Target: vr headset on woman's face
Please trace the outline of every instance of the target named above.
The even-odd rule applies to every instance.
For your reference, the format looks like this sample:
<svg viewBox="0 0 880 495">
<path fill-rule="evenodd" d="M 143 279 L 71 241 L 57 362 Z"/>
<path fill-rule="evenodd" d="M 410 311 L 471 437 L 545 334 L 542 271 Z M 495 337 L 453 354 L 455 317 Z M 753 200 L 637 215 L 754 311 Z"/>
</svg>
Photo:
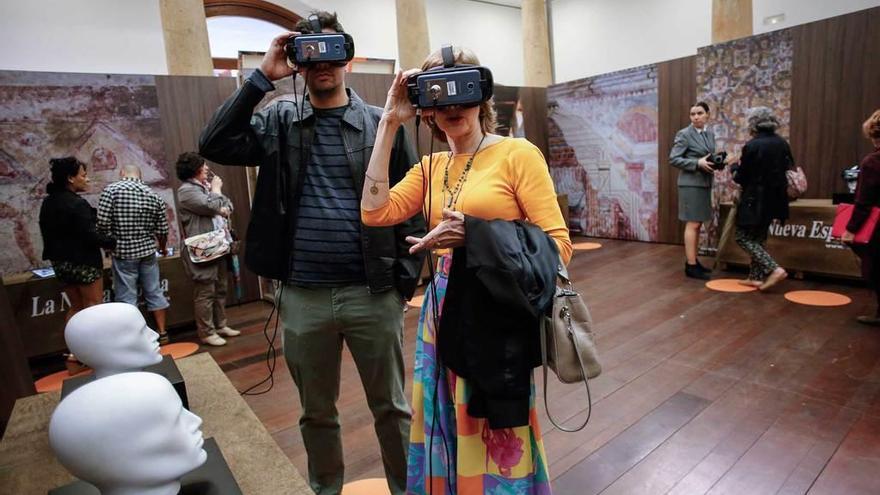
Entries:
<svg viewBox="0 0 880 495">
<path fill-rule="evenodd" d="M 490 99 L 493 94 L 493 77 L 491 72 L 487 67 L 464 64 L 455 64 L 453 51 L 451 45 L 444 45 L 441 50 L 443 65 L 412 75 L 406 81 L 408 97 L 413 106 L 420 108 L 435 108 L 455 105 L 466 106 L 475 106 Z"/>
</svg>

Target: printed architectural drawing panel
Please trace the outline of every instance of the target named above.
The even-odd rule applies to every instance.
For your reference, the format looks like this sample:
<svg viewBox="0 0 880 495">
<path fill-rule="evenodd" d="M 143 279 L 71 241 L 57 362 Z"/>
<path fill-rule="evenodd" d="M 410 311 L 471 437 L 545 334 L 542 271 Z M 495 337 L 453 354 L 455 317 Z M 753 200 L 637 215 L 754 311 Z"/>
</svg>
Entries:
<svg viewBox="0 0 880 495">
<path fill-rule="evenodd" d="M 558 193 L 568 195 L 570 229 L 583 235 L 611 238 L 656 241 L 658 233 L 658 90 L 655 66 L 646 66 L 551 86 L 547 89 L 548 107 L 549 165 Z"/>
<path fill-rule="evenodd" d="M 50 176 L 49 158 L 73 155 L 86 164 L 91 187 L 83 196 L 92 206 L 97 206 L 98 198 L 104 186 L 119 179 L 120 166 L 136 165 L 141 168 L 144 181 L 166 201 L 170 229 L 168 246 L 178 246 L 179 240 L 172 181 L 167 171 L 155 83 L 153 76 L 131 76 L 14 72 L 0 72 L 0 182 L 4 187 L 0 188 L 0 273 L 6 275 L 48 265 L 42 258 L 42 240 L 38 224 L 40 208 Z"/>
</svg>

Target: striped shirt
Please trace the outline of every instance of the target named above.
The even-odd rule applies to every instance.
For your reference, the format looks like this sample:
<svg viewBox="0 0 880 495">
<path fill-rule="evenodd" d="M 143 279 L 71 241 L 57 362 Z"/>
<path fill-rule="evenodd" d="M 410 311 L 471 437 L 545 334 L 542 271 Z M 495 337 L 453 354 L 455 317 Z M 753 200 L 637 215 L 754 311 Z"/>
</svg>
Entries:
<svg viewBox="0 0 880 495">
<path fill-rule="evenodd" d="M 361 245 L 360 203 L 355 187 L 341 132 L 341 122 L 347 106 L 333 109 L 314 109 L 316 118 L 309 165 L 305 172 L 302 192 L 298 205 L 292 262 L 291 282 L 299 286 L 332 287 L 366 283 L 366 277 Z"/>
<path fill-rule="evenodd" d="M 98 231 L 115 238 L 117 242 L 116 247 L 113 251 L 113 256 L 122 259 L 138 259 L 155 253 L 157 249 L 156 235 L 168 235 L 169 228 L 165 202 L 139 179 L 126 177 L 105 187 L 100 196 L 97 217 L 97 225 Z"/>
</svg>

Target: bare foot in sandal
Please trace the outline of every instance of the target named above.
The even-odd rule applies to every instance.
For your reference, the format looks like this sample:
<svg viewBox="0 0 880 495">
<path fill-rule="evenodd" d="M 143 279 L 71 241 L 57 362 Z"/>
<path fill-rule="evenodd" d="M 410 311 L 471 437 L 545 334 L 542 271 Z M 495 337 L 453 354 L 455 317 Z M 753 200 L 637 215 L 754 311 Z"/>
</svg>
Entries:
<svg viewBox="0 0 880 495">
<path fill-rule="evenodd" d="M 779 282 L 787 278 L 787 272 L 781 267 L 777 267 L 758 288 L 763 291 L 773 286 Z"/>
<path fill-rule="evenodd" d="M 748 279 L 744 279 L 742 280 L 738 280 L 737 282 L 738 284 L 750 287 L 755 287 L 755 288 L 759 287 L 762 283 L 761 281 L 757 280 Z"/>
</svg>

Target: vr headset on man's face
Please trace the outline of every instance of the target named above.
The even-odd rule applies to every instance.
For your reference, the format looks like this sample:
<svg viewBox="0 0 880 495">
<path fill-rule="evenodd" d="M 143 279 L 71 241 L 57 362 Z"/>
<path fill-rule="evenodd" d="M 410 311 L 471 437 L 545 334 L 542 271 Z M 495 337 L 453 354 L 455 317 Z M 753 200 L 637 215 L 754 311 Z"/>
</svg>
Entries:
<svg viewBox="0 0 880 495">
<path fill-rule="evenodd" d="M 352 36 L 346 33 L 323 33 L 318 16 L 312 15 L 309 19 L 313 33 L 289 37 L 285 45 L 285 51 L 290 62 L 298 66 L 322 63 L 344 66 L 354 57 L 355 46 Z"/>
<path fill-rule="evenodd" d="M 447 45 L 442 48 L 443 65 L 413 75 L 408 78 L 406 84 L 408 97 L 413 106 L 420 108 L 437 108 L 455 105 L 466 106 L 475 106 L 490 99 L 493 94 L 493 79 L 491 71 L 487 67 L 464 64 L 455 64 L 453 51 L 451 45 Z"/>
</svg>

